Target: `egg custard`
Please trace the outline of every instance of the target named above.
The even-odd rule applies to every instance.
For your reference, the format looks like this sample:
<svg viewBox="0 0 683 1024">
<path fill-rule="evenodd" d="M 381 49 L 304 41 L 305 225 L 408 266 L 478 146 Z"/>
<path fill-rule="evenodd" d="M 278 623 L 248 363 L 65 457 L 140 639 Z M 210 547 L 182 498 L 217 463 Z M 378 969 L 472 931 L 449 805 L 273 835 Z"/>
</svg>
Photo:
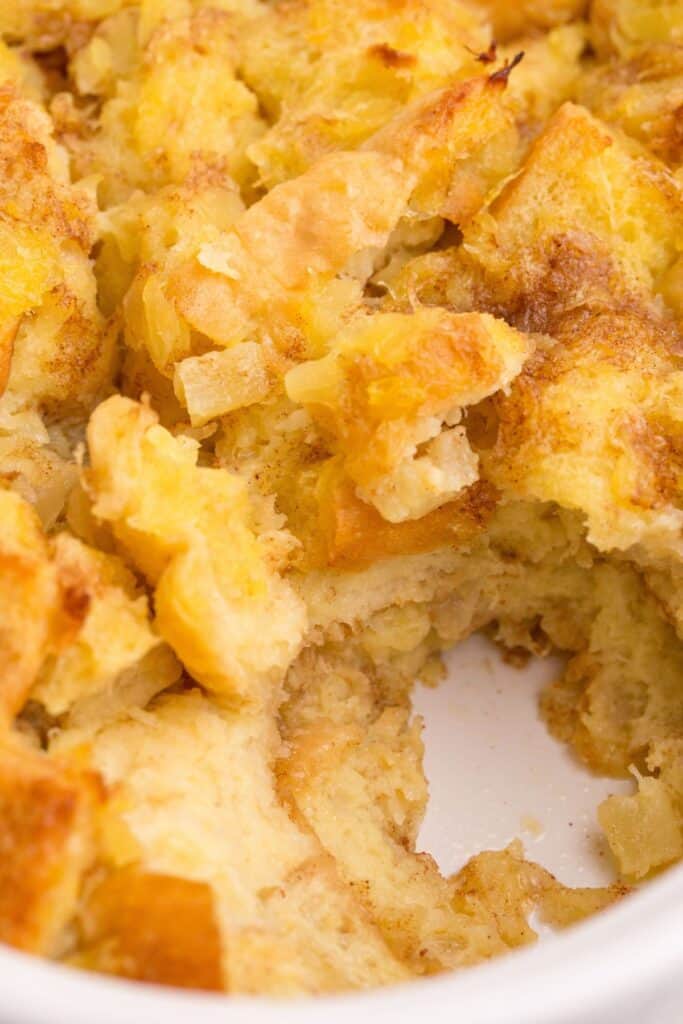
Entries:
<svg viewBox="0 0 683 1024">
<path fill-rule="evenodd" d="M 609 905 L 635 883 L 683 857 L 683 6 L 678 0 L 100 0 L 10 0 L 0 12 L 0 941 L 88 970 L 185 987 L 282 996 L 384 985 L 476 963 L 535 940 L 531 912 L 561 928 Z M 477 855 L 450 878 L 416 844 L 427 796 L 419 718 L 410 711 L 414 680 L 439 683 L 442 652 L 480 628 L 515 655 L 564 652 L 566 670 L 540 699 L 549 731 L 599 774 L 633 778 L 631 794 L 608 797 L 598 815 L 616 865 L 614 886 L 572 890 L 525 856 L 521 843 Z"/>
</svg>

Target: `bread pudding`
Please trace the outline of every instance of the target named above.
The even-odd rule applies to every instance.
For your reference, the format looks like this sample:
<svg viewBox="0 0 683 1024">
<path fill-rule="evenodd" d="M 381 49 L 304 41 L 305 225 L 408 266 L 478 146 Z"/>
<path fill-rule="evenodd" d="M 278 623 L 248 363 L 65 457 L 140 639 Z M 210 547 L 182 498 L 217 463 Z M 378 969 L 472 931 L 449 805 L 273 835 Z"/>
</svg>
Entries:
<svg viewBox="0 0 683 1024">
<path fill-rule="evenodd" d="M 13 0 L 0 11 L 0 688 L 0 941 L 78 968 L 182 987 L 279 996 L 379 986 L 474 964 L 535 940 L 531 914 L 562 928 L 604 908 L 683 854 L 683 4 L 673 0 L 220 0 Z M 593 772 L 633 781 L 597 811 L 614 863 L 614 885 L 573 889 L 527 858 L 521 843 L 479 854 L 447 878 L 416 838 L 427 801 L 420 719 L 410 708 L 415 682 L 440 683 L 442 653 L 478 629 L 514 655 L 561 652 L 565 670 L 540 698 L 546 728 Z"/>
</svg>

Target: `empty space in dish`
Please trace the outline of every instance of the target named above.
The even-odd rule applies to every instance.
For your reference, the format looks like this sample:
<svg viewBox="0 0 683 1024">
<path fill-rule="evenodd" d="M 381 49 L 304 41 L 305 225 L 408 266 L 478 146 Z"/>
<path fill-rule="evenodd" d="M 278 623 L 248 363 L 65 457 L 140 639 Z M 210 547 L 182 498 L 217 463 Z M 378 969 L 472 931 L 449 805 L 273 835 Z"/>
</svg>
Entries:
<svg viewBox="0 0 683 1024">
<path fill-rule="evenodd" d="M 414 694 L 414 709 L 424 717 L 425 767 L 430 786 L 430 800 L 417 845 L 433 854 L 444 873 L 456 872 L 468 858 L 483 849 L 498 849 L 518 837 L 523 841 L 528 856 L 548 868 L 565 884 L 583 886 L 601 885 L 615 880 L 609 850 L 597 823 L 596 808 L 611 792 L 631 792 L 631 782 L 595 776 L 564 746 L 551 737 L 538 713 L 538 696 L 543 686 L 552 681 L 562 666 L 558 657 L 532 658 L 523 670 L 504 663 L 499 650 L 483 637 L 476 634 L 446 656 L 447 678 L 435 689 L 418 684 Z"/>
</svg>

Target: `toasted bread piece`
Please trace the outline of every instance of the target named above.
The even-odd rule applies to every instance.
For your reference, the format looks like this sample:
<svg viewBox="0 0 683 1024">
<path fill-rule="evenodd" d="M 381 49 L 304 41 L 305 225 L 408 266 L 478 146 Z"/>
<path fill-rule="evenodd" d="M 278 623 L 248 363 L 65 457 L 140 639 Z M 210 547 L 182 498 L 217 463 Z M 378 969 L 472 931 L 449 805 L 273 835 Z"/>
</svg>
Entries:
<svg viewBox="0 0 683 1024">
<path fill-rule="evenodd" d="M 610 131 L 604 124 L 576 105 L 566 103 L 553 117 L 535 143 L 520 174 L 510 182 L 490 208 L 466 234 L 465 247 L 495 278 L 499 302 L 534 301 L 549 265 L 564 239 L 595 255 L 601 263 L 600 279 L 593 281 L 586 267 L 584 288 L 609 287 L 612 294 L 648 294 L 659 277 L 676 259 L 680 247 L 681 205 L 678 186 L 665 167 Z"/>
<path fill-rule="evenodd" d="M 69 181 L 66 152 L 53 141 L 51 120 L 37 103 L 19 97 L 11 84 L 0 86 L 0 163 L 2 167 L 0 210 L 4 211 L 1 230 L 0 257 L 5 285 L 0 315 L 3 324 L 2 345 L 13 348 L 7 387 L 23 402 L 40 401 L 64 410 L 87 407 L 102 385 L 111 362 L 111 340 L 106 336 L 95 300 L 95 280 L 87 258 L 95 240 L 94 203 L 86 188 L 73 186 Z M 28 312 L 35 314 L 30 320 L 23 319 Z"/>
<path fill-rule="evenodd" d="M 52 636 L 52 622 L 57 610 L 58 594 L 56 575 L 48 554 L 48 546 L 35 513 L 25 501 L 10 491 L 0 490 L 0 509 L 2 513 L 3 534 L 0 545 L 0 648 L 3 670 L 0 686 L 0 713 L 5 726 L 22 707 L 50 648 Z"/>
<path fill-rule="evenodd" d="M 683 40 L 683 14 L 677 0 L 593 0 L 590 11 L 590 21 L 593 43 L 601 55 L 609 55 L 615 52 L 626 57 L 650 45 L 662 43 L 672 43 L 678 46 Z"/>
<path fill-rule="evenodd" d="M 289 372 L 285 383 L 290 399 L 305 406 L 332 440 L 332 450 L 338 450 L 359 497 L 375 506 L 383 518 L 393 523 L 419 519 L 457 496 L 478 479 L 477 461 L 460 423 L 464 407 L 476 404 L 495 391 L 508 388 L 532 350 L 534 341 L 487 315 L 453 314 L 438 309 L 423 309 L 412 314 L 382 313 L 353 320 L 338 336 L 330 352 L 320 360 L 302 364 Z"/>
<path fill-rule="evenodd" d="M 248 498 L 243 481 L 226 470 L 197 466 L 197 443 L 186 437 L 175 438 L 159 425 L 150 408 L 117 396 L 100 405 L 87 429 L 92 464 L 86 482 L 94 501 L 94 515 L 110 523 L 123 548 L 154 585 L 157 628 L 191 672 L 207 686 L 232 697 L 262 699 L 297 652 L 304 626 L 304 610 L 288 586 L 269 566 L 264 548 L 250 528 Z"/>
<path fill-rule="evenodd" d="M 499 427 L 495 445 L 486 454 L 491 479 L 512 494 L 549 500 L 584 511 L 590 541 L 603 550 L 626 549 L 639 544 L 654 557 L 663 550 L 677 550 L 679 530 L 677 453 L 679 430 L 676 396 L 683 380 L 671 324 L 627 307 L 618 311 L 577 312 L 566 316 L 554 329 L 558 340 L 539 350 L 513 396 L 494 401 Z"/>
<path fill-rule="evenodd" d="M 54 140 L 52 123 L 29 81 L 18 74 L 6 80 L 0 72 L 0 270 L 4 284 L 0 301 L 0 480 L 36 504 L 43 521 L 50 527 L 63 512 L 66 499 L 76 477 L 71 452 L 71 430 L 49 432 L 44 421 L 84 416 L 107 383 L 112 368 L 114 339 L 97 308 L 95 278 L 88 258 L 96 239 L 96 210 L 91 188 L 70 183 L 67 152 Z"/>
<path fill-rule="evenodd" d="M 589 4 L 584 0 L 525 0 L 514 6 L 503 0 L 472 0 L 473 5 L 482 8 L 490 19 L 495 39 L 504 41 L 537 29 L 547 29 L 583 17 Z"/>
<path fill-rule="evenodd" d="M 82 110 L 68 111 L 78 126 L 78 135 L 72 142 L 80 176 L 102 169 L 104 175 L 100 190 L 108 206 L 128 197 L 135 187 L 152 190 L 172 182 L 180 183 L 190 174 L 213 169 L 228 174 L 245 186 L 253 176 L 253 168 L 244 151 L 264 130 L 256 96 L 236 74 L 238 54 L 235 43 L 238 4 L 230 11 L 188 3 L 166 10 L 160 4 L 146 3 L 140 6 L 120 5 L 123 9 L 106 18 L 78 48 L 72 64 L 76 87 L 83 95 L 99 95 L 103 101 L 95 131 Z"/>
<path fill-rule="evenodd" d="M 0 815 L 3 823 L 0 838 L 0 940 L 18 948 L 50 955 L 59 951 L 63 931 L 76 914 L 83 875 L 95 858 L 94 810 L 100 797 L 97 782 L 6 736 L 0 748 Z"/>
<path fill-rule="evenodd" d="M 44 664 L 31 692 L 32 699 L 39 701 L 52 716 L 68 714 L 79 717 L 97 712 L 101 717 L 130 705 L 144 706 L 153 695 L 178 679 L 182 668 L 151 627 L 148 603 L 133 577 L 116 557 L 93 550 L 64 532 L 55 539 L 52 552 L 59 594 L 59 609 L 51 655 Z"/>
<path fill-rule="evenodd" d="M 468 77 L 477 72 L 476 54 L 489 46 L 489 29 L 480 13 L 458 0 L 410 0 L 400 6 L 386 1 L 353 0 L 352 4 L 340 4 L 338 0 L 298 0 L 294 3 L 275 3 L 250 24 L 241 41 L 244 75 L 275 123 L 264 136 L 248 150 L 268 188 L 305 171 L 315 160 L 334 149 L 354 149 L 411 101 L 458 78 Z"/>
<path fill-rule="evenodd" d="M 234 231 L 213 244 L 202 246 L 196 258 L 173 272 L 164 291 L 187 322 L 220 345 L 230 346 L 252 335 L 273 338 L 285 366 L 315 353 L 315 330 L 309 327 L 313 303 L 327 304 L 333 277 L 345 271 L 365 282 L 372 273 L 374 257 L 381 255 L 402 216 L 445 216 L 462 221 L 483 203 L 487 189 L 477 195 L 471 177 L 477 173 L 479 153 L 499 131 L 513 130 L 511 117 L 501 102 L 505 80 L 476 79 L 470 83 L 433 94 L 395 118 L 365 144 L 361 152 L 329 154 L 297 178 L 276 187 L 235 222 Z"/>
<path fill-rule="evenodd" d="M 455 500 L 448 501 L 422 517 L 395 522 L 383 518 L 374 506 L 358 498 L 352 483 L 333 462 L 322 472 L 318 487 L 318 520 L 316 524 L 316 534 L 311 538 L 308 565 L 315 568 L 359 569 L 393 556 L 417 554 L 447 546 L 465 545 L 483 529 L 495 506 L 497 492 L 484 482 L 479 481 L 463 489 Z"/>
<path fill-rule="evenodd" d="M 0 489 L 0 498 L 5 534 L 0 549 L 0 604 L 2 608 L 0 637 L 3 665 L 0 699 L 3 729 L 31 697 L 55 717 L 72 711 L 84 701 L 100 700 L 99 712 L 103 714 L 107 700 L 144 704 L 153 694 L 179 677 L 180 668 L 168 651 L 161 651 L 161 638 L 150 629 L 147 602 L 122 564 L 114 557 L 93 550 L 64 532 L 53 543 L 49 543 L 32 508 L 14 492 Z M 146 658 L 151 658 L 155 671 L 150 675 Z"/>
<path fill-rule="evenodd" d="M 218 991 L 223 989 L 220 936 L 215 915 L 212 892 L 208 884 L 172 876 L 147 872 L 131 865 L 112 872 L 89 893 L 80 916 L 82 950 L 71 961 L 78 966 L 135 980 L 178 987 Z"/>
<path fill-rule="evenodd" d="M 406 175 L 401 161 L 383 153 L 371 152 L 333 154 L 317 163 L 307 173 L 274 189 L 236 222 L 234 232 L 210 246 L 201 247 L 197 260 L 179 270 L 169 284 L 169 295 L 190 324 L 222 346 L 242 340 L 253 328 L 254 318 L 276 319 L 294 311 L 298 302 L 309 300 L 357 254 L 371 247 L 383 247 L 404 210 L 414 182 L 410 174 Z M 297 345 L 295 336 L 289 345 Z"/>
<path fill-rule="evenodd" d="M 579 99 L 598 116 L 607 122 L 616 126 L 646 145 L 651 152 L 676 167 L 683 163 L 683 51 L 680 46 L 663 43 L 644 49 L 628 60 L 613 60 L 581 78 Z"/>
</svg>

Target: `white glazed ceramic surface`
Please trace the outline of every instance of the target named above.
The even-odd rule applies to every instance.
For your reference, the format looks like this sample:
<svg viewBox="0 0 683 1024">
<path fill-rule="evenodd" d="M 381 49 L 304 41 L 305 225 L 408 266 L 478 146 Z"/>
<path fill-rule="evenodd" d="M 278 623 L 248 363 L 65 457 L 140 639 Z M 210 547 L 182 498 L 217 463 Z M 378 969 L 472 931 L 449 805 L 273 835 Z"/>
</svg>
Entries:
<svg viewBox="0 0 683 1024">
<path fill-rule="evenodd" d="M 0 1024 L 257 1024 L 399 1024 L 417 1022 L 460 1024 L 683 1024 L 683 868 L 674 869 L 603 915 L 562 935 L 544 935 L 538 945 L 482 967 L 393 989 L 330 999 L 278 1002 L 180 993 L 82 974 L 0 949 Z M 546 865 L 568 884 L 597 885 L 610 877 L 609 859 L 595 823 L 595 804 L 621 784 L 591 777 L 547 735 L 535 712 L 537 690 L 557 669 L 552 658 L 521 671 L 504 666 L 495 650 L 476 637 L 456 650 L 449 663 L 449 679 L 436 690 L 418 690 L 415 704 L 426 720 L 427 768 L 433 797 L 420 839 L 447 872 L 457 869 L 471 853 L 521 837 L 530 856 Z"/>
</svg>

